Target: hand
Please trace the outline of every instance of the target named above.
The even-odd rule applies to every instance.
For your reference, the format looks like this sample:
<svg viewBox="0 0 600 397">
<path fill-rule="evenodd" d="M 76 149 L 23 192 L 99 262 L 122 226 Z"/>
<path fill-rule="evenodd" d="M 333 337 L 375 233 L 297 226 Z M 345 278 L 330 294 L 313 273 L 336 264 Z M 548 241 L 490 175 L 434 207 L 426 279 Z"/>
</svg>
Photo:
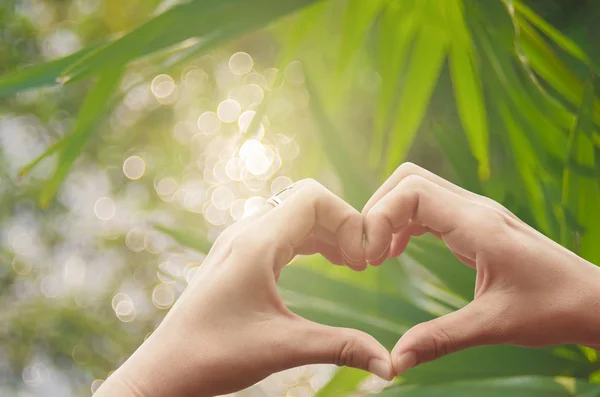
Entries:
<svg viewBox="0 0 600 397">
<path fill-rule="evenodd" d="M 311 322 L 290 312 L 277 294 L 276 283 L 281 269 L 297 254 L 321 253 L 334 263 L 347 265 L 357 270 L 366 268 L 363 244 L 363 218 L 360 213 L 316 182 L 305 179 L 279 196 L 284 201 L 274 209 L 270 204 L 257 214 L 230 227 L 218 238 L 195 278 L 157 329 L 122 367 L 116 371 L 98 391 L 99 396 L 130 396 L 143 397 L 186 396 L 203 397 L 229 393 L 250 386 L 271 374 L 288 368 L 314 363 L 330 363 L 355 367 L 368 370 L 388 380 L 393 378 L 389 352 L 372 337 L 357 330 L 329 327 Z"/>
<path fill-rule="evenodd" d="M 477 271 L 474 300 L 462 309 L 412 328 L 399 341 L 391 353 L 395 373 L 399 374 L 414 366 L 469 347 L 494 344 L 506 344 L 529 347 L 538 347 L 561 344 L 597 345 L 600 341 L 599 303 L 600 299 L 600 269 L 559 245 L 527 225 L 497 202 L 465 190 L 413 164 L 407 163 L 398 168 L 374 195 L 365 207 L 366 259 L 374 265 L 380 265 L 386 258 L 400 255 L 406 247 L 411 237 L 429 232 L 441 239 L 461 262 Z"/>
</svg>

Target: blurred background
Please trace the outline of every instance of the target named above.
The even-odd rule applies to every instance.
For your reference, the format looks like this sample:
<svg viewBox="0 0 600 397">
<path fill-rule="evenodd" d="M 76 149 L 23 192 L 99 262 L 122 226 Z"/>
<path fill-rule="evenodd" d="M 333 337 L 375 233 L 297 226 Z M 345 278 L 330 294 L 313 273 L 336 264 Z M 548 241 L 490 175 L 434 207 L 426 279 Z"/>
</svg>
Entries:
<svg viewBox="0 0 600 397">
<path fill-rule="evenodd" d="M 390 173 L 404 161 L 415 162 L 470 190 L 493 197 L 538 230 L 594 263 L 600 264 L 600 105 L 597 78 L 600 71 L 600 3 L 594 0 L 190 0 L 185 2 L 168 0 L 2 0 L 0 7 L 0 396 L 90 396 L 158 324 L 197 270 L 221 230 L 263 205 L 266 198 L 300 178 L 316 178 L 359 209 Z M 317 257 L 299 258 L 281 274 L 281 294 L 291 309 L 315 321 L 365 330 L 390 349 L 408 327 L 461 307 L 473 297 L 474 271 L 461 265 L 439 242 L 427 236 L 413 240 L 404 256 L 359 275 Z M 236 396 L 356 396 L 379 392 L 385 396 L 600 396 L 600 366 L 595 351 L 577 346 L 535 349 L 502 346 L 471 349 L 416 368 L 388 385 L 360 371 L 323 366 L 299 368 L 272 377 Z"/>
</svg>

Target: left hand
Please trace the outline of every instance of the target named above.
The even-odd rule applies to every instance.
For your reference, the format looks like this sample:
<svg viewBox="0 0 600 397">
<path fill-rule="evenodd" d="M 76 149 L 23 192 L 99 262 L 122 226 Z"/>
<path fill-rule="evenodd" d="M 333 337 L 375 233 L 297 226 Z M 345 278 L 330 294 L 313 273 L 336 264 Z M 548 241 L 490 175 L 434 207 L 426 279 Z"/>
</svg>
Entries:
<svg viewBox="0 0 600 397">
<path fill-rule="evenodd" d="M 311 322 L 291 312 L 284 304 L 277 291 L 276 284 L 281 270 L 295 255 L 321 253 L 335 264 L 345 264 L 358 271 L 367 267 L 363 246 L 363 217 L 359 212 L 315 181 L 305 179 L 279 195 L 283 202 L 274 208 L 269 204 L 256 214 L 229 228 L 218 238 L 195 278 L 157 329 L 122 367 L 116 371 L 98 391 L 97 396 L 134 396 L 138 397 L 187 396 L 201 397 L 224 394 L 243 389 L 278 371 L 307 364 L 330 363 L 368 370 L 387 380 L 393 378 L 389 352 L 371 336 L 357 330 L 331 327 Z"/>
</svg>

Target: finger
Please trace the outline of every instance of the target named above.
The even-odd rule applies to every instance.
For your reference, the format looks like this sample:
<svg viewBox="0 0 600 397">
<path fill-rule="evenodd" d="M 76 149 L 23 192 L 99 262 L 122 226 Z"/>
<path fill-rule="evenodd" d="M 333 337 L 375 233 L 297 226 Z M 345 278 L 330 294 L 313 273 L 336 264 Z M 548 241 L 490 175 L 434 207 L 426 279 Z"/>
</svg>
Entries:
<svg viewBox="0 0 600 397">
<path fill-rule="evenodd" d="M 492 231 L 496 231 L 495 227 L 504 219 L 499 213 L 477 203 L 460 196 L 426 179 L 419 176 L 412 175 L 404 179 L 373 206 L 365 215 L 366 257 L 369 262 L 371 258 L 379 258 L 388 248 L 391 243 L 393 234 L 407 227 L 410 221 L 425 227 L 440 235 L 450 249 L 469 259 L 475 259 L 475 255 L 481 242 L 488 238 L 494 238 Z"/>
<path fill-rule="evenodd" d="M 369 260 L 369 264 L 373 266 L 379 266 L 388 258 L 396 257 L 402 254 L 406 248 L 412 236 L 419 236 L 428 232 L 431 232 L 431 230 L 410 220 L 407 226 L 403 227 L 398 231 L 393 233 L 389 249 L 387 249 L 381 254 L 379 258 Z"/>
<path fill-rule="evenodd" d="M 336 265 L 346 265 L 346 262 L 338 247 L 327 243 L 316 236 L 312 235 L 306 238 L 295 251 L 295 255 L 307 255 L 320 254 L 330 262 Z"/>
<path fill-rule="evenodd" d="M 272 248 L 285 251 L 286 255 L 277 256 L 276 267 L 282 267 L 295 254 L 296 250 L 309 235 L 314 234 L 320 237 L 328 234 L 335 237 L 333 242 L 337 244 L 341 254 L 351 267 L 362 270 L 365 266 L 363 243 L 363 217 L 358 211 L 315 181 L 306 180 L 279 205 L 256 221 L 253 226 L 255 230 L 264 232 L 265 240 Z"/>
<path fill-rule="evenodd" d="M 500 211 L 512 217 L 516 218 L 513 214 L 500 204 L 484 196 L 472 192 L 452 183 L 437 175 L 413 163 L 407 162 L 399 166 L 394 172 L 374 194 L 367 203 L 363 209 L 363 213 L 367 212 L 382 198 L 406 177 L 413 175 L 419 176 L 456 194 L 467 199 L 478 202 L 481 204 Z"/>
<path fill-rule="evenodd" d="M 407 331 L 398 342 L 391 353 L 393 369 L 396 376 L 417 365 L 431 361 L 452 353 L 472 347 L 499 343 L 499 333 L 495 334 L 492 332 L 489 320 L 490 316 L 479 302 L 475 301 L 457 311 L 430 321 L 419 324 Z"/>
<path fill-rule="evenodd" d="M 352 329 L 332 327 L 312 322 L 302 318 L 298 318 L 293 328 L 293 340 L 288 344 L 292 350 L 287 356 L 294 358 L 296 366 L 315 364 L 331 364 L 356 368 L 368 371 L 386 380 L 393 379 L 391 362 L 389 352 L 373 337 L 361 331 Z"/>
</svg>

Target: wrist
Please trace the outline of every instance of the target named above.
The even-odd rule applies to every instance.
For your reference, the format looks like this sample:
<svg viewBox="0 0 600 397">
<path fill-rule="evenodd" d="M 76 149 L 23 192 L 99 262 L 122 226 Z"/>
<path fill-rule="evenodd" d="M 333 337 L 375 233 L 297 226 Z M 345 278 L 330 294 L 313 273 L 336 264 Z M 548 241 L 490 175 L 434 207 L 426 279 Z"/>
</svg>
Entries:
<svg viewBox="0 0 600 397">
<path fill-rule="evenodd" d="M 569 251 L 568 269 L 557 276 L 560 281 L 551 290 L 550 300 L 545 303 L 546 307 L 554 307 L 559 310 L 553 310 L 554 323 L 556 335 L 555 340 L 556 344 L 600 345 L 600 297 L 600 268 Z"/>
<path fill-rule="evenodd" d="M 579 311 L 580 315 L 579 324 L 581 324 L 582 336 L 582 340 L 576 343 L 584 345 L 591 345 L 600 346 L 600 268 L 586 261 L 586 263 L 590 269 L 587 273 L 587 276 L 581 287 L 585 295 L 585 299 L 581 306 Z"/>
<path fill-rule="evenodd" d="M 210 397 L 210 364 L 198 347 L 191 341 L 194 337 L 189 335 L 184 341 L 184 335 L 165 335 L 163 329 L 158 328 L 134 353 L 128 360 L 111 375 L 95 394 L 100 397 L 165 397 L 170 396 L 189 397 Z"/>
</svg>

